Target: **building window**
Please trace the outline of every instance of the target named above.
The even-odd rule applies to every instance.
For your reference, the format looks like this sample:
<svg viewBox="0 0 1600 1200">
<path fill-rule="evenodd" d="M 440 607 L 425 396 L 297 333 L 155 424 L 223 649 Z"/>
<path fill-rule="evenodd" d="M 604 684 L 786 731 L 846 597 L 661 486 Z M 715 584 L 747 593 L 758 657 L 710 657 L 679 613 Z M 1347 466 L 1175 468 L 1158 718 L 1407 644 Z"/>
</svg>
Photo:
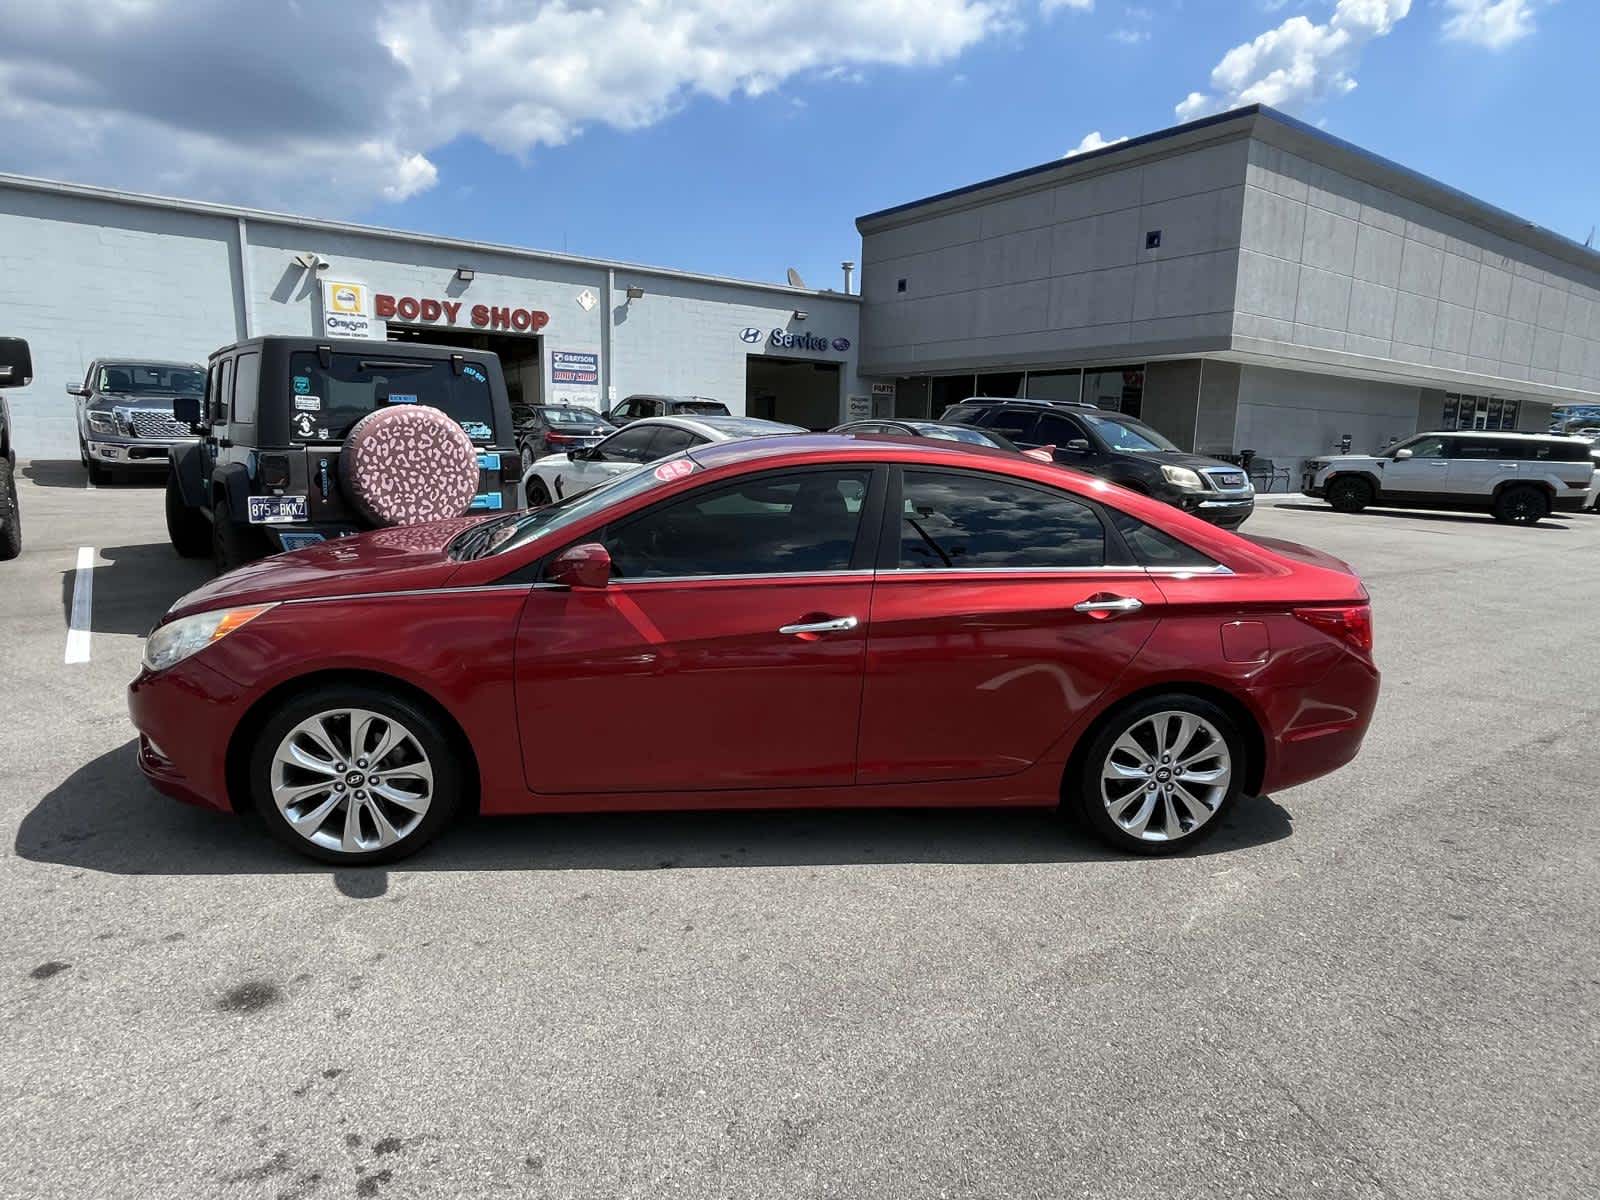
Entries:
<svg viewBox="0 0 1600 1200">
<path fill-rule="evenodd" d="M 1129 365 L 1086 370 L 1083 379 L 1083 400 L 1104 409 L 1120 412 L 1136 417 L 1141 414 L 1145 371 L 1142 365 Z"/>
<path fill-rule="evenodd" d="M 1082 371 L 1072 370 L 1028 372 L 1024 395 L 1031 399 L 1050 401 L 1078 401 L 1081 395 L 1082 383 Z"/>
<path fill-rule="evenodd" d="M 1440 428 L 1446 430 L 1516 430 L 1520 404 L 1518 400 L 1449 393 L 1443 402 Z"/>
<path fill-rule="evenodd" d="M 976 395 L 974 375 L 966 375 L 934 377 L 931 381 L 930 394 L 930 412 L 933 419 L 939 419 L 946 408 Z"/>
<path fill-rule="evenodd" d="M 1146 232 L 1145 239 L 1145 246 L 1146 250 L 1153 250 L 1161 248 L 1162 234 L 1161 230 L 1155 230 Z"/>
<path fill-rule="evenodd" d="M 1002 398 L 1014 398 L 1024 395 L 1024 373 L 1019 371 L 981 374 L 976 378 L 977 395 Z"/>
<path fill-rule="evenodd" d="M 896 288 L 897 293 L 905 293 L 907 290 L 907 278 L 898 278 Z"/>
</svg>

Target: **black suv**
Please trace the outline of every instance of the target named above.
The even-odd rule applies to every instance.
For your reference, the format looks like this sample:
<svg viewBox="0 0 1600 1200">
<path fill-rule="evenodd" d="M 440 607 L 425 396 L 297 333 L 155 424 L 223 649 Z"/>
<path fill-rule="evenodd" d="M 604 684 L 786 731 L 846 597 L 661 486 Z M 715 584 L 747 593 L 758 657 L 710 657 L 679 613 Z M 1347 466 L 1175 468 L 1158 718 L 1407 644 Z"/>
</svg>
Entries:
<svg viewBox="0 0 1600 1200">
<path fill-rule="evenodd" d="M 167 526 L 173 546 L 186 557 L 212 556 L 219 572 L 267 554 L 361 531 L 365 525 L 340 488 L 338 462 L 343 439 L 360 417 L 391 404 L 421 404 L 438 408 L 461 424 L 479 450 L 480 479 L 472 509 L 493 510 L 515 507 L 518 481 L 516 440 L 500 363 L 494 353 L 422 344 L 295 337 L 263 337 L 224 347 L 210 356 L 204 397 L 179 397 L 174 406 L 175 415 L 201 435 L 199 442 L 174 450 L 166 497 Z"/>
<path fill-rule="evenodd" d="M 9 408 L 4 397 L 0 395 L 0 560 L 14 559 L 21 553 L 20 514 L 14 476 L 16 456 L 12 433 Z M 0 389 L 26 386 L 32 381 L 32 366 L 30 349 L 25 339 L 0 337 Z"/>
<path fill-rule="evenodd" d="M 1159 499 L 1216 525 L 1233 530 L 1253 513 L 1254 490 L 1243 467 L 1182 451 L 1158 431 L 1132 417 L 1084 403 L 974 397 L 948 408 L 940 419 L 1000 434 L 1023 449 L 1052 445 L 1055 462 L 1102 477 L 1134 491 Z"/>
</svg>

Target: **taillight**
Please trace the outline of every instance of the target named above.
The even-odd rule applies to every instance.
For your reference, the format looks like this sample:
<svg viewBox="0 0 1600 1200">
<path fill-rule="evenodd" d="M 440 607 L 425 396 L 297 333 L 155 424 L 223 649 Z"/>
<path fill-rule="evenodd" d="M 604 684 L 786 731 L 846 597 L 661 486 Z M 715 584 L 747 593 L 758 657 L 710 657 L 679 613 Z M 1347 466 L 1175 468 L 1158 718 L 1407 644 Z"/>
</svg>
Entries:
<svg viewBox="0 0 1600 1200">
<path fill-rule="evenodd" d="M 546 432 L 544 439 L 547 447 L 554 448 L 560 445 L 577 439 L 570 435 L 562 435 L 551 432 Z"/>
<path fill-rule="evenodd" d="M 1373 624 L 1370 604 L 1344 606 L 1295 608 L 1292 613 L 1295 617 L 1363 653 L 1370 653 L 1373 647 Z"/>
<path fill-rule="evenodd" d="M 288 487 L 290 480 L 290 465 L 287 457 L 280 455 L 261 455 L 258 464 L 258 476 L 260 484 L 265 487 L 274 488 Z"/>
</svg>

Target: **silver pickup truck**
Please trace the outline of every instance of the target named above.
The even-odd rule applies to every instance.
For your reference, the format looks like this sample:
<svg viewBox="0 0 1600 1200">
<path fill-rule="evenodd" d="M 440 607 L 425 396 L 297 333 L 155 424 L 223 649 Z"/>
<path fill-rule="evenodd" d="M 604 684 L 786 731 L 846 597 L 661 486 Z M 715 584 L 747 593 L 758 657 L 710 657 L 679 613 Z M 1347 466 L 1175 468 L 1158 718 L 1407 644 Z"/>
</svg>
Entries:
<svg viewBox="0 0 1600 1200">
<path fill-rule="evenodd" d="M 76 413 L 80 455 L 93 483 L 106 482 L 114 470 L 167 469 L 172 449 L 195 442 L 191 429 L 173 416 L 173 402 L 178 397 L 203 395 L 205 383 L 205 367 L 191 363 L 105 358 L 91 362 L 81 383 L 67 385 L 67 393 L 77 398 Z"/>
</svg>

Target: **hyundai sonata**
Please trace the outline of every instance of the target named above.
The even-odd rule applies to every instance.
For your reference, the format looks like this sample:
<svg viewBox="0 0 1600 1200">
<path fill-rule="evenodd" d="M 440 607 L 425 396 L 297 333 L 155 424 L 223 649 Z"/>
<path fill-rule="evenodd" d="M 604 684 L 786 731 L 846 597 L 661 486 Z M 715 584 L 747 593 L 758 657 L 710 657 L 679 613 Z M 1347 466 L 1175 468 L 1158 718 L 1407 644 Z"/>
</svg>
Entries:
<svg viewBox="0 0 1600 1200">
<path fill-rule="evenodd" d="M 180 600 L 151 634 L 130 697 L 141 769 L 162 792 L 218 810 L 254 808 L 282 841 L 323 861 L 389 861 L 419 849 L 460 814 L 798 806 L 1058 805 L 1120 849 L 1155 854 L 1195 844 L 1239 797 L 1284 789 L 1336 769 L 1357 754 L 1378 694 L 1368 593 L 1346 565 L 1305 547 L 1243 538 L 1096 478 L 1012 454 L 946 443 L 802 435 L 706 444 L 539 510 L 382 531 L 269 558 L 222 576 Z"/>
</svg>

